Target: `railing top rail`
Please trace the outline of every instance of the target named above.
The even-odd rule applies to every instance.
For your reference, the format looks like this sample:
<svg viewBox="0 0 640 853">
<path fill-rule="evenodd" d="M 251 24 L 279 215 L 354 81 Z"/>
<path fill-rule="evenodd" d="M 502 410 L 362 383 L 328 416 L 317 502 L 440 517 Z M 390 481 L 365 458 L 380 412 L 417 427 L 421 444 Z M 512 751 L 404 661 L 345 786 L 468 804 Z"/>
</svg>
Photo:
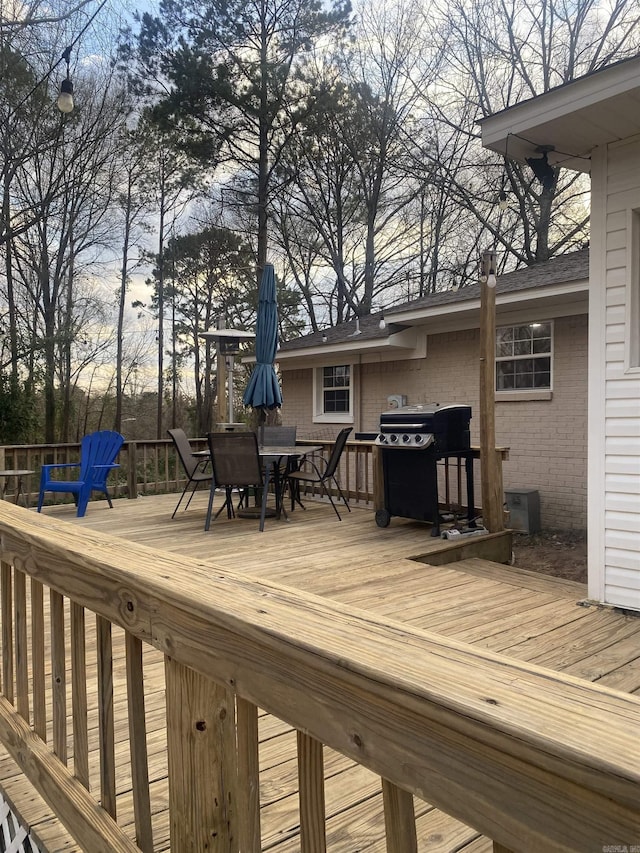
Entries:
<svg viewBox="0 0 640 853">
<path fill-rule="evenodd" d="M 185 557 L 174 556 L 0 503 L 0 557 L 80 604 L 122 626 L 179 661 L 232 688 L 235 692 L 500 842 L 517 849 L 584 850 L 622 838 L 637 838 L 640 827 L 640 702 L 638 698 L 380 618 L 373 614 Z"/>
</svg>

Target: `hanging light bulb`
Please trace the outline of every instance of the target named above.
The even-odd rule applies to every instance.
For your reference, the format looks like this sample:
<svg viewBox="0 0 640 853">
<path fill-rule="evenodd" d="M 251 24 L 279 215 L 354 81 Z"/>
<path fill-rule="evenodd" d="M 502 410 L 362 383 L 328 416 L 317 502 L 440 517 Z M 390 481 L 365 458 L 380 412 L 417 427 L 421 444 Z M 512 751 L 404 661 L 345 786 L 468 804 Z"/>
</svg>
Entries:
<svg viewBox="0 0 640 853">
<path fill-rule="evenodd" d="M 385 315 L 381 315 L 379 322 L 379 328 L 383 331 L 386 327 L 386 322 L 384 316 Z"/>
<path fill-rule="evenodd" d="M 327 335 L 326 331 L 323 331 L 322 336 L 322 343 L 326 343 L 327 341 Z"/>
<path fill-rule="evenodd" d="M 497 261 L 495 250 L 488 250 L 483 252 L 481 258 L 481 269 L 480 282 L 487 285 L 490 288 L 495 288 L 497 283 L 496 273 Z"/>
<path fill-rule="evenodd" d="M 60 92 L 57 101 L 57 107 L 64 115 L 72 112 L 74 108 L 73 91 L 73 85 L 70 79 L 70 73 L 69 69 L 71 48 L 69 46 L 62 55 L 62 59 L 66 61 L 66 70 L 67 68 L 66 78 L 61 81 Z"/>
<path fill-rule="evenodd" d="M 60 111 L 65 114 L 72 112 L 74 107 L 73 92 L 73 85 L 70 79 L 64 79 L 61 84 L 60 92 L 57 101 L 57 106 Z"/>
<path fill-rule="evenodd" d="M 498 202 L 500 211 L 504 211 L 508 208 L 509 204 L 507 194 L 503 188 L 499 194 L 499 198 Z"/>
</svg>

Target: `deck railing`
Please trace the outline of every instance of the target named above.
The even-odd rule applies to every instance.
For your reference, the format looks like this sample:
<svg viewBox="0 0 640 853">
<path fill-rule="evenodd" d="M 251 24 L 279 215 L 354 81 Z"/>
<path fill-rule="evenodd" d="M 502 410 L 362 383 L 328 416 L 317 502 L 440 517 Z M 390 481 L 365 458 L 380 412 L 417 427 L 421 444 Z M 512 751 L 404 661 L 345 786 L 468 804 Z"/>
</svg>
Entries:
<svg viewBox="0 0 640 853">
<path fill-rule="evenodd" d="M 119 456 L 120 468 L 111 474 L 108 481 L 110 492 L 116 497 L 132 497 L 182 491 L 186 481 L 172 441 L 168 439 L 125 442 Z M 0 447 L 0 470 L 30 470 L 35 473 L 23 478 L 22 487 L 26 494 L 26 501 L 32 506 L 37 498 L 40 466 L 45 463 L 62 463 L 77 462 L 80 454 L 80 443 L 49 445 L 15 445 Z M 376 481 L 376 462 L 373 442 L 352 441 L 347 443 L 340 462 L 337 476 L 342 488 L 349 500 L 361 505 L 374 505 L 380 488 Z M 466 496 L 464 488 L 464 463 L 458 459 L 445 461 L 440 464 L 441 495 L 443 506 L 456 512 L 466 508 Z M 330 453 L 333 441 L 320 439 L 303 439 L 297 444 L 321 446 L 325 457 Z M 64 502 L 72 498 L 58 493 L 46 493 L 45 504 Z M 192 439 L 193 449 L 206 450 L 206 439 Z M 14 482 L 4 482 L 8 499 L 13 498 Z M 313 495 L 319 495 L 318 487 L 307 486 Z M 481 496 L 478 485 L 476 501 Z M 479 485 L 478 472 L 475 479 Z"/>
<path fill-rule="evenodd" d="M 300 802 L 301 853 L 325 850 L 323 744 L 377 773 L 382 780 L 387 851 L 417 851 L 413 796 L 428 801 L 493 840 L 497 851 L 600 851 L 640 841 L 640 699 L 428 633 L 310 595 L 113 538 L 0 502 L 2 689 L 0 700 L 0 739 L 83 849 L 94 851 L 153 851 L 168 828 L 155 797 L 168 797 L 160 781 L 168 778 L 169 833 L 171 850 L 261 851 L 258 769 L 258 709 L 264 709 L 297 729 Z M 167 742 L 147 743 L 145 671 L 164 655 Z M 114 731 L 114 706 L 126 702 L 129 722 L 128 739 Z M 126 695 L 115 698 L 114 683 L 126 673 Z M 122 789 L 131 791 L 124 809 Z"/>
</svg>

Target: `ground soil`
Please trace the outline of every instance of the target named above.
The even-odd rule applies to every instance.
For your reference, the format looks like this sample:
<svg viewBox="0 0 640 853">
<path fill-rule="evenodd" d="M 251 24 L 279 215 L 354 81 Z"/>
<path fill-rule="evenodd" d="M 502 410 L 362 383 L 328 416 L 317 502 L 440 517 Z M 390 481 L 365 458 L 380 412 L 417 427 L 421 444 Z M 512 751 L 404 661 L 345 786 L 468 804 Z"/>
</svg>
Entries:
<svg viewBox="0 0 640 853">
<path fill-rule="evenodd" d="M 529 570 L 586 583 L 587 579 L 587 542 L 586 533 L 582 531 L 558 531 L 548 530 L 533 534 L 513 533 L 513 543 L 512 547 L 516 566 Z"/>
</svg>

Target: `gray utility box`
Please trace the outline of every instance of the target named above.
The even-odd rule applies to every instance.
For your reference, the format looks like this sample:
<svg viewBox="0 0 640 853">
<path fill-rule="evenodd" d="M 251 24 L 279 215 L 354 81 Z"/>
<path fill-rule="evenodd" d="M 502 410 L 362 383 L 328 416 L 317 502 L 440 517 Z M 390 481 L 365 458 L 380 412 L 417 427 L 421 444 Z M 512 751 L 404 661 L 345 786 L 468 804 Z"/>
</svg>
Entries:
<svg viewBox="0 0 640 853">
<path fill-rule="evenodd" d="M 505 491 L 506 505 L 510 515 L 508 526 L 515 531 L 530 534 L 540 531 L 540 512 L 539 491 L 531 489 L 514 489 Z"/>
</svg>

